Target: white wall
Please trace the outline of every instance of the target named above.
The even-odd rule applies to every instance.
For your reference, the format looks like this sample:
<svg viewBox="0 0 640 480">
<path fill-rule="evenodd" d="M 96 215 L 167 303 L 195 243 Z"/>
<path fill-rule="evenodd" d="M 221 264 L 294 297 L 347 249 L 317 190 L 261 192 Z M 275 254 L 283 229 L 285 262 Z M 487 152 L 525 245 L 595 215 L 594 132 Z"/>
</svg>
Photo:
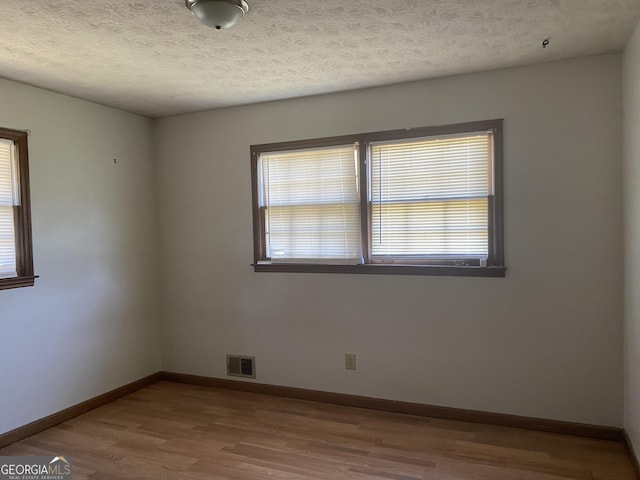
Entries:
<svg viewBox="0 0 640 480">
<path fill-rule="evenodd" d="M 624 425 L 637 451 L 640 455 L 640 24 L 625 49 L 623 60 L 624 129 L 624 210 L 625 302 L 624 347 L 625 357 L 625 392 Z"/>
<path fill-rule="evenodd" d="M 31 130 L 29 140 L 31 177 L 35 272 L 40 276 L 35 287 L 0 292 L 0 434 L 155 372 L 161 367 L 156 303 L 157 285 L 154 178 L 150 147 L 151 120 L 0 79 L 0 126 Z"/>
<path fill-rule="evenodd" d="M 159 164 L 164 314 L 164 369 L 177 372 L 224 377 L 225 353 L 256 354 L 258 382 L 433 404 L 614 426 L 622 426 L 622 332 L 621 57 L 611 55 L 374 89 L 226 109 L 158 120 L 154 134 Z M 249 145 L 380 130 L 501 118 L 505 118 L 505 207 L 507 275 L 505 279 L 253 273 Z M 344 352 L 358 353 L 358 371 L 344 371 Z"/>
</svg>

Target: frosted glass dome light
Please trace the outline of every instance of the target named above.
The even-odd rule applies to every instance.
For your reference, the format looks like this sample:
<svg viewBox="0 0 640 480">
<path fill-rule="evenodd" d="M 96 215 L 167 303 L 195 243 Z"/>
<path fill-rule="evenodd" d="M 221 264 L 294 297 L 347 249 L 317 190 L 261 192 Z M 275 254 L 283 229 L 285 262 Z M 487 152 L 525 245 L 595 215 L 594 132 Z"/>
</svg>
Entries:
<svg viewBox="0 0 640 480">
<path fill-rule="evenodd" d="M 248 12 L 249 8 L 248 4 L 243 0 L 185 0 L 186 7 L 194 14 L 199 21 L 205 25 L 219 30 L 229 28 L 235 24 Z"/>
</svg>

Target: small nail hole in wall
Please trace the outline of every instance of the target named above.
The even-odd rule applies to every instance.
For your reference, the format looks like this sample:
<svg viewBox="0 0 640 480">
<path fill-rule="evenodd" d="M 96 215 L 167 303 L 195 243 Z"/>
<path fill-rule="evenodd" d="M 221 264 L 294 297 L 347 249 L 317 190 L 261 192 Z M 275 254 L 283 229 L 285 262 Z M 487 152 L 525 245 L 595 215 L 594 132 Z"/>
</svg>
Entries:
<svg viewBox="0 0 640 480">
<path fill-rule="evenodd" d="M 117 164 L 117 160 L 115 157 L 113 160 L 114 165 L 115 164 Z"/>
</svg>

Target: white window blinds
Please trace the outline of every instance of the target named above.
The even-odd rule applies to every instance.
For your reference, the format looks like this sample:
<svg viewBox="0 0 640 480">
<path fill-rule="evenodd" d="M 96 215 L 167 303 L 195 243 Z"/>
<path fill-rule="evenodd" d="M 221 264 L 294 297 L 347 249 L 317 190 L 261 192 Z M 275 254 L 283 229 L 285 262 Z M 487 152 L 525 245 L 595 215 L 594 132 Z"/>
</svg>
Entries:
<svg viewBox="0 0 640 480">
<path fill-rule="evenodd" d="M 17 175 L 15 157 L 15 148 L 14 143 L 10 140 L 0 139 L 0 278 L 17 277 L 15 238 L 14 211 L 14 206 L 18 204 L 18 200 Z"/>
<path fill-rule="evenodd" d="M 262 153 L 260 157 L 261 191 L 261 207 L 264 211 L 267 254 L 272 262 L 357 263 L 361 261 L 361 236 L 358 179 L 357 146 L 352 144 L 345 146 Z"/>
<path fill-rule="evenodd" d="M 488 254 L 489 198 L 492 193 L 492 134 L 488 132 L 461 135 L 376 143 L 372 144 L 370 154 L 370 180 L 371 252 L 373 259 L 389 257 L 460 258 L 486 258 Z"/>
</svg>

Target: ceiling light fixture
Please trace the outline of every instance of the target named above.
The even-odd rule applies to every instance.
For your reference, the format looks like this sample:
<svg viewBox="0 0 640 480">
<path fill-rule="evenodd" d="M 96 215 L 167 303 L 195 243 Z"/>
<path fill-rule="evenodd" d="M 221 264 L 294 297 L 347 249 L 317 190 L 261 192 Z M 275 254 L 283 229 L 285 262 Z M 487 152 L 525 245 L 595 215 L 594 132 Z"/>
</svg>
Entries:
<svg viewBox="0 0 640 480">
<path fill-rule="evenodd" d="M 185 0 L 186 7 L 197 17 L 199 21 L 205 25 L 219 30 L 229 28 L 235 24 L 248 12 L 249 7 L 245 0 Z"/>
</svg>

